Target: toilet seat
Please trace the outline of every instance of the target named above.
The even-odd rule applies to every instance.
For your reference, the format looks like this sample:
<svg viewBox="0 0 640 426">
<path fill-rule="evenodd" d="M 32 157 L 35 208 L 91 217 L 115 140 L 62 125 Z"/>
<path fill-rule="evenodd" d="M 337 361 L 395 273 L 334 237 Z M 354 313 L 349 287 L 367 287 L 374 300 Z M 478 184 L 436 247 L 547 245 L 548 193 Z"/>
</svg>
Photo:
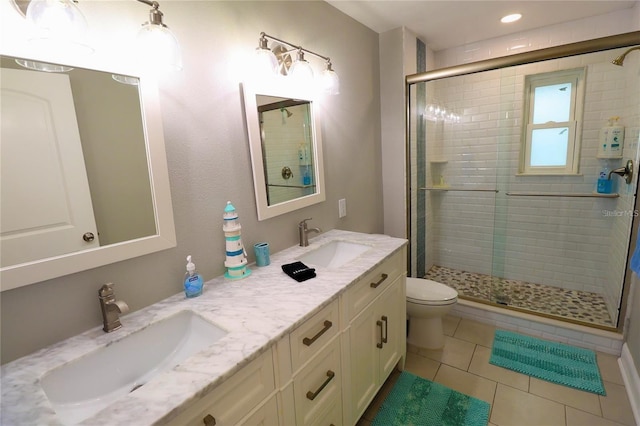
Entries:
<svg viewBox="0 0 640 426">
<path fill-rule="evenodd" d="M 406 283 L 406 296 L 408 302 L 423 305 L 447 305 L 456 303 L 458 294 L 456 290 L 448 286 L 431 280 L 415 278 L 407 278 Z"/>
</svg>

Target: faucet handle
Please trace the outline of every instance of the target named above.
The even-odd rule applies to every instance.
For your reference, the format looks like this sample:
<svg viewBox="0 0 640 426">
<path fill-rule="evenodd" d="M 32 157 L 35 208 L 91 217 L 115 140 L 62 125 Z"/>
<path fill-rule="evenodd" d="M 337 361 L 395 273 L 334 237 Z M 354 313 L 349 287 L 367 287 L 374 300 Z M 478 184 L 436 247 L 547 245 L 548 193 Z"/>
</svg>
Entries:
<svg viewBox="0 0 640 426">
<path fill-rule="evenodd" d="M 302 228 L 302 227 L 306 227 L 306 222 L 313 219 L 314 218 L 309 218 L 302 220 L 299 224 L 298 226 Z"/>
<path fill-rule="evenodd" d="M 114 295 L 113 284 L 114 283 L 106 283 L 99 289 L 98 294 L 99 292 L 99 297 L 107 297 L 112 296 Z"/>
</svg>

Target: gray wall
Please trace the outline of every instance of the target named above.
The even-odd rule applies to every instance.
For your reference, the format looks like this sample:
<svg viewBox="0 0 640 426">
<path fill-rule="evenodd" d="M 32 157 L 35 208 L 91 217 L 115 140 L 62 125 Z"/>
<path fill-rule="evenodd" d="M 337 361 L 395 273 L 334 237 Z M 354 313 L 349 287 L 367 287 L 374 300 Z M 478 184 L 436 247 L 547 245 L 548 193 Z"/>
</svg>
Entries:
<svg viewBox="0 0 640 426">
<path fill-rule="evenodd" d="M 105 282 L 114 282 L 117 296 L 127 302 L 132 310 L 140 309 L 181 291 L 186 256 L 191 253 L 199 271 L 208 279 L 224 274 L 224 236 L 222 232 L 222 214 L 227 200 L 231 200 L 239 213 L 246 247 L 258 241 L 268 241 L 275 252 L 297 243 L 297 221 L 313 216 L 312 225 L 327 230 L 336 228 L 373 233 L 383 232 L 381 155 L 380 150 L 380 103 L 378 35 L 324 2 L 278 2 L 166 1 L 160 4 L 166 21 L 181 42 L 185 70 L 162 78 L 159 86 L 177 237 L 177 248 L 4 292 L 0 295 L 1 359 L 4 363 L 99 325 L 102 321 L 96 291 Z M 237 53 L 255 50 L 261 31 L 329 56 L 341 79 L 341 95 L 323 98 L 322 109 L 327 200 L 323 203 L 261 222 L 257 222 L 247 136 L 244 122 L 238 76 L 231 73 Z M 113 7 L 127 10 L 124 14 L 113 13 L 108 2 L 84 2 L 81 6 L 90 19 L 95 15 L 104 22 L 128 20 L 136 27 L 146 18 L 146 8 L 135 2 L 121 2 Z M 348 216 L 338 220 L 337 200 L 347 198 Z M 321 62 L 310 59 L 314 68 L 321 69 Z"/>
</svg>

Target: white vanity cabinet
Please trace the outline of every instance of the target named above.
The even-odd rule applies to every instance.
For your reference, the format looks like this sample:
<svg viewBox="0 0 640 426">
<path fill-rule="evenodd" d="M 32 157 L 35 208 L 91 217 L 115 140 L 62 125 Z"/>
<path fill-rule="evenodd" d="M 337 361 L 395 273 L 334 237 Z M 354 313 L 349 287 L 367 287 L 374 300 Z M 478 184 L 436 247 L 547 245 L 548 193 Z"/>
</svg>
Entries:
<svg viewBox="0 0 640 426">
<path fill-rule="evenodd" d="M 241 282 L 230 283 L 223 275 L 207 281 L 207 289 L 198 299 L 187 299 L 182 292 L 126 316 L 124 327 L 115 334 L 104 334 L 97 328 L 2 366 L 1 408 L 3 424 L 60 424 L 63 420 L 40 383 L 44 375 L 67 362 L 71 363 L 136 334 L 147 336 L 140 331 L 184 312 L 225 330 L 226 334 L 214 343 L 216 349 L 197 351 L 175 366 L 169 366 L 147 381 L 145 385 L 83 421 L 87 424 L 124 424 L 131 421 L 141 425 L 237 425 L 292 426 L 315 425 L 354 426 L 395 365 L 401 367 L 405 352 L 405 310 L 406 240 L 378 234 L 366 234 L 341 230 L 331 230 L 313 238 L 308 248 L 295 246 L 273 254 L 272 265 L 254 270 L 252 275 Z M 339 267 L 317 267 L 316 279 L 298 283 L 277 270 L 282 265 L 328 245 L 344 248 L 347 252 L 337 251 L 332 256 L 347 256 Z M 101 375 L 91 375 L 91 382 L 99 382 Z M 125 349 L 123 360 L 127 362 L 129 349 Z"/>
<path fill-rule="evenodd" d="M 349 317 L 349 322 L 343 341 L 348 350 L 345 354 L 345 370 L 349 371 L 349 394 L 344 396 L 345 420 L 346 424 L 355 424 L 362 415 L 395 366 L 406 355 L 406 321 L 404 249 L 384 262 L 370 274 L 346 292 L 345 299 L 345 309 Z"/>
<path fill-rule="evenodd" d="M 169 425 L 177 426 L 196 425 L 200 426 L 243 425 L 255 425 L 259 424 L 272 425 L 279 424 L 276 397 L 276 389 L 272 348 L 269 349 L 205 396 L 169 422 Z"/>
<path fill-rule="evenodd" d="M 283 405 L 281 425 L 333 425 L 337 426 L 342 424 L 342 368 L 340 335 L 342 330 L 339 301 L 337 298 L 299 326 L 277 345 L 279 364 L 280 380 L 283 385 L 282 395 Z"/>
<path fill-rule="evenodd" d="M 168 424 L 174 425 L 252 425 L 285 426 L 296 425 L 327 426 L 354 425 L 360 417 L 393 369 L 406 354 L 405 253 L 404 249 L 390 256 L 348 288 L 341 296 L 331 301 L 289 333 L 283 336 L 266 352 L 236 373 Z"/>
<path fill-rule="evenodd" d="M 322 425 L 327 426 L 331 423 L 324 424 L 322 420 L 326 418 L 332 410 L 342 412 L 341 406 L 342 400 L 342 374 L 341 361 L 340 340 L 336 338 L 320 352 L 315 359 L 294 376 L 293 383 L 295 406 L 296 425 Z M 342 423 L 341 418 L 339 423 L 333 423 L 337 426 Z"/>
</svg>

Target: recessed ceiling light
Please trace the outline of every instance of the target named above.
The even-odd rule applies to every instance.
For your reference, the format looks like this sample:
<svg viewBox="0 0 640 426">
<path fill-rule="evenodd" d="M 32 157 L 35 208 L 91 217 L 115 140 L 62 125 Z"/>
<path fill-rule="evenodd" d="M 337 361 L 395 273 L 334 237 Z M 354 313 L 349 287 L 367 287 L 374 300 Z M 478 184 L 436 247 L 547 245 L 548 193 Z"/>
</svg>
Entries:
<svg viewBox="0 0 640 426">
<path fill-rule="evenodd" d="M 513 14 L 507 15 L 501 18 L 501 22 L 504 23 L 509 23 L 517 21 L 520 19 L 521 19 L 522 15 L 518 13 Z"/>
</svg>

